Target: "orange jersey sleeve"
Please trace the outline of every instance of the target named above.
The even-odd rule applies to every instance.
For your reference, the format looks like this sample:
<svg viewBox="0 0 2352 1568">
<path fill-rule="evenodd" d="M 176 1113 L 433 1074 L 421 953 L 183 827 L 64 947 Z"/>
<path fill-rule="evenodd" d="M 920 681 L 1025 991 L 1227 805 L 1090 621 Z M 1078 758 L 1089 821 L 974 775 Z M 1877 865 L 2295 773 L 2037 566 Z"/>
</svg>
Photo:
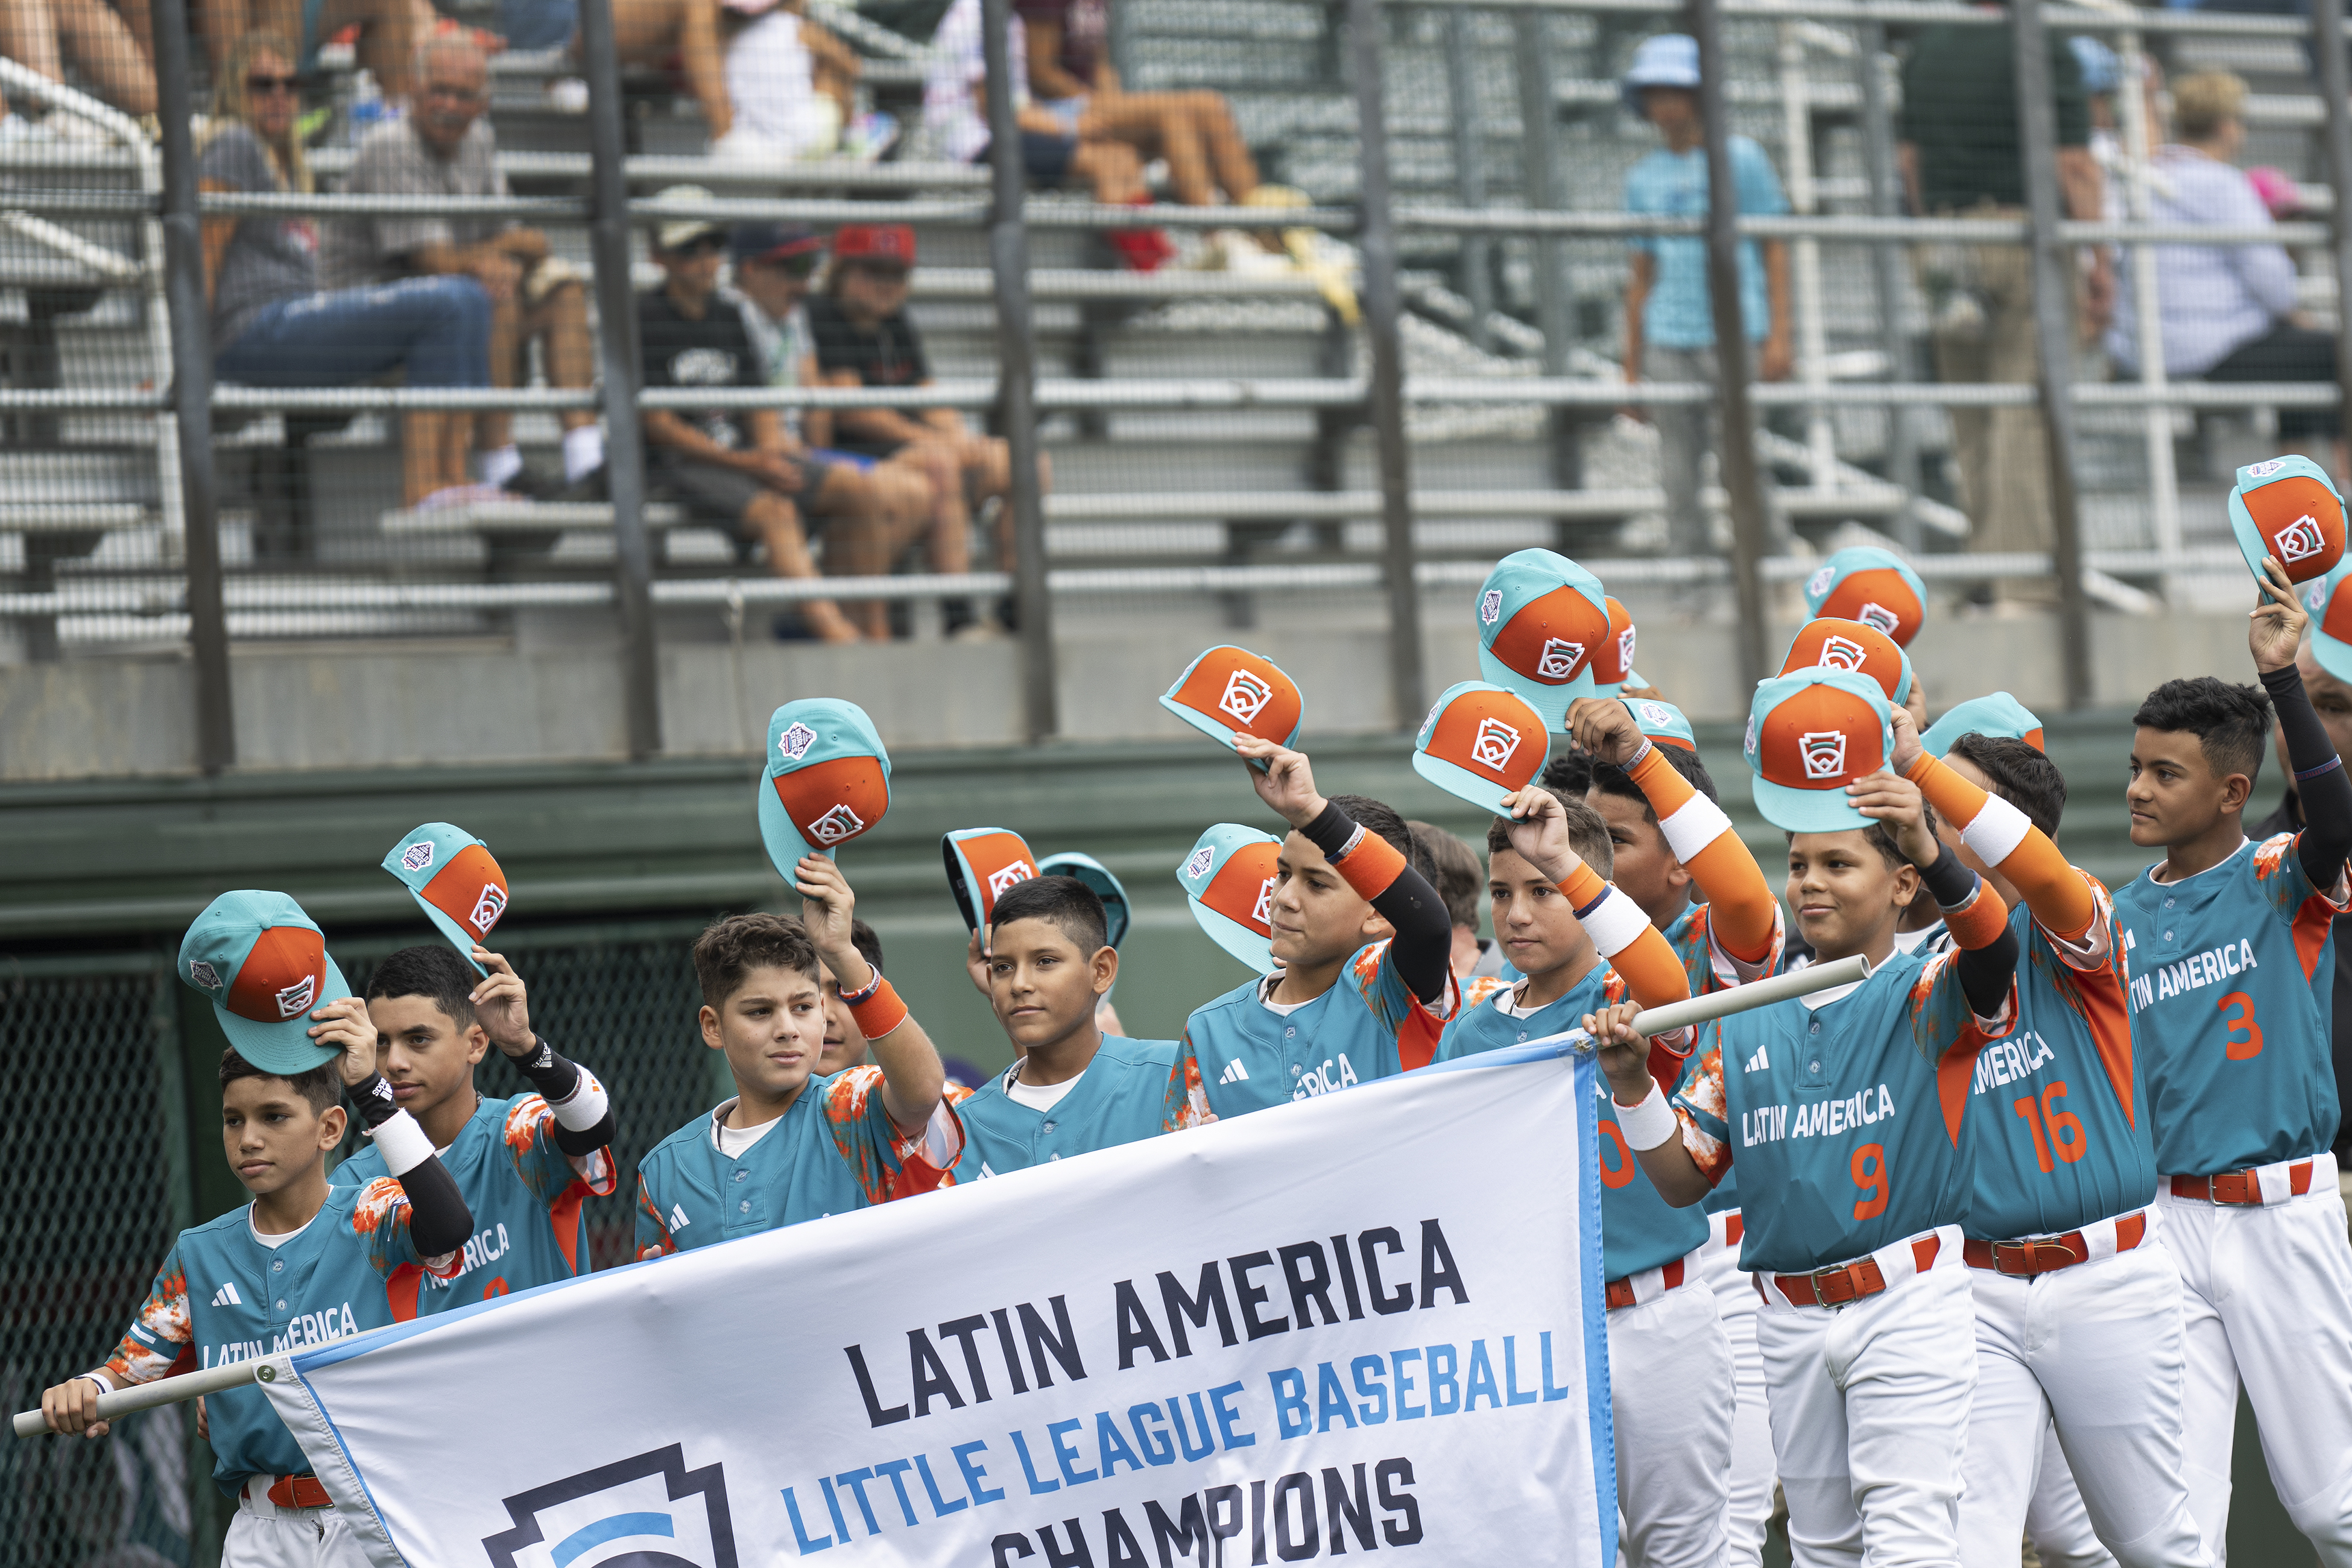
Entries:
<svg viewBox="0 0 2352 1568">
<path fill-rule="evenodd" d="M 1924 752 L 1906 773 L 1937 812 L 1952 823 L 1964 842 L 1983 864 L 1997 869 L 2021 894 L 2035 921 L 2060 942 L 2080 947 L 2099 916 L 2099 906 L 2091 890 L 2056 846 L 2011 803 L 1990 794 Z"/>
<path fill-rule="evenodd" d="M 1779 904 L 1761 870 L 1723 811 L 1678 773 L 1654 743 L 1628 771 L 1647 799 L 1671 849 L 1689 871 L 1708 905 L 1715 939 L 1734 958 L 1754 963 L 1769 954 L 1777 932 Z"/>
</svg>

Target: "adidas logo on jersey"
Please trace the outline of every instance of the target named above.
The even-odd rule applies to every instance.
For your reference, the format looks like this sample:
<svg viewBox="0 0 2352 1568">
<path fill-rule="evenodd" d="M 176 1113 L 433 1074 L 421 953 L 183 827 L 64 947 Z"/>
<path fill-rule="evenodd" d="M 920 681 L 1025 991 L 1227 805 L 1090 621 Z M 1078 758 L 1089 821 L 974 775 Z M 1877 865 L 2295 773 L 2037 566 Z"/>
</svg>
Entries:
<svg viewBox="0 0 2352 1568">
<path fill-rule="evenodd" d="M 1744 1064 L 1744 1072 L 1756 1072 L 1769 1070 L 1769 1064 L 1766 1047 L 1760 1045 L 1759 1050 Z"/>
<path fill-rule="evenodd" d="M 688 1226 L 690 1222 L 680 1205 L 675 1205 L 670 1218 L 669 1226 L 673 1233 Z"/>
<path fill-rule="evenodd" d="M 1249 1076 L 1243 1064 L 1238 1058 L 1229 1063 L 1217 1081 L 1223 1086 L 1247 1080 Z"/>
<path fill-rule="evenodd" d="M 242 1306 L 244 1302 L 232 1281 L 223 1285 L 211 1300 L 212 1307 Z"/>
</svg>

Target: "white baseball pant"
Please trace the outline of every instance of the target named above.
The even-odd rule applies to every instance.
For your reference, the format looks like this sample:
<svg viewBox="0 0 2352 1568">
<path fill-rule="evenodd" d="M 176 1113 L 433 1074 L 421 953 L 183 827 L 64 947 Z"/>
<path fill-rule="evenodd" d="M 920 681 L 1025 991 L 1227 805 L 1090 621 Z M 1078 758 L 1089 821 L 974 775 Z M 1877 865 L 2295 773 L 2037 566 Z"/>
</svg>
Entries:
<svg viewBox="0 0 2352 1568">
<path fill-rule="evenodd" d="M 2293 1196 L 2265 1171 L 2263 1206 L 2236 1206 L 2173 1196 L 2160 1177 L 2158 1203 L 2184 1286 L 2184 1468 L 2192 1508 L 2215 1563 L 2226 1563 L 2231 1456 L 2240 1379 L 2259 1420 L 2263 1454 L 2283 1506 L 2329 1568 L 2352 1568 L 2352 1249 L 2333 1155 L 2317 1155 L 2307 1194 Z"/>
<path fill-rule="evenodd" d="M 2116 1560 L 2097 1537 L 2053 1426 L 2045 1421 L 2042 1440 L 2038 1479 L 2025 1517 L 2025 1532 L 2044 1568 L 2115 1568 Z"/>
<path fill-rule="evenodd" d="M 1767 1382 L 1778 1474 L 1788 1503 L 1790 1541 L 1795 1568 L 1868 1564 L 1873 1568 L 1957 1568 L 1958 1499 L 1977 1363 L 1971 1300 L 1958 1227 L 1941 1227 L 1937 1258 L 1925 1272 L 1910 1272 L 1908 1241 L 1877 1252 L 1888 1289 L 1838 1307 L 1791 1306 L 1766 1275 L 1764 1303 L 1755 1321 Z"/>
<path fill-rule="evenodd" d="M 1724 1559 L 1723 1521 L 1733 1414 L 1725 1394 L 1732 1384 L 1732 1362 L 1713 1295 L 1699 1276 L 1695 1256 L 1685 1261 L 1686 1284 L 1607 1312 L 1612 1404 L 1615 1434 L 1621 1558 L 1631 1568 L 1719 1568 Z M 1655 1280 L 1655 1270 L 1636 1279 Z"/>
<path fill-rule="evenodd" d="M 1737 1394 L 1725 1524 L 1727 1568 L 1759 1568 L 1777 1482 L 1762 1364 L 1757 1347 L 1756 1316 L 1760 1304 L 1751 1275 L 1739 1269 L 1738 1210 L 1710 1215 L 1711 1235 L 1698 1255 L 1705 1280 L 1714 1292 L 1731 1354 Z"/>
<path fill-rule="evenodd" d="M 248 1496 L 239 1498 L 225 1533 L 220 1559 L 221 1568 L 369 1568 L 364 1553 L 333 1508 L 282 1509 L 268 1500 L 265 1493 L 277 1477 L 255 1477 L 246 1488 Z"/>
<path fill-rule="evenodd" d="M 1965 1568 L 2011 1568 L 2027 1525 L 2030 1504 L 2044 1468 L 2044 1435 L 2053 1428 L 2097 1539 L 2127 1568 L 2209 1568 L 2182 1474 L 2180 1283 L 2154 1224 L 2137 1247 L 2030 1278 L 1970 1268 L 1978 1363 L 1960 1509 L 1960 1557 Z"/>
</svg>

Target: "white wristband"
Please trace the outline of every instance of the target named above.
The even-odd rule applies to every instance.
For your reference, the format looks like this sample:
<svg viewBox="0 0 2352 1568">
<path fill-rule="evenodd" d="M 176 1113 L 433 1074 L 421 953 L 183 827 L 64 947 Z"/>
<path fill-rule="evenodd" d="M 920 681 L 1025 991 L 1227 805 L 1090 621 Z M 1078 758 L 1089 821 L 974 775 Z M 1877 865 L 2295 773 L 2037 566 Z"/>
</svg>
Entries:
<svg viewBox="0 0 2352 1568">
<path fill-rule="evenodd" d="M 100 1390 L 101 1395 L 108 1394 L 117 1391 L 113 1384 L 96 1372 L 82 1373 L 83 1377 L 96 1384 Z"/>
<path fill-rule="evenodd" d="M 371 1135 L 383 1158 L 388 1172 L 395 1180 L 433 1156 L 436 1152 L 429 1137 L 412 1115 L 403 1109 L 372 1131 Z"/>
<path fill-rule="evenodd" d="M 2030 820 L 2016 805 L 1998 795 L 1989 795 L 1981 810 L 1959 833 L 1963 842 L 1989 867 L 1998 867 L 2018 848 L 2032 827 Z"/>
<path fill-rule="evenodd" d="M 1679 1135 L 1679 1121 L 1664 1092 L 1653 1078 L 1646 1096 L 1639 1104 L 1630 1107 L 1615 1102 L 1612 1090 L 1612 1108 L 1620 1129 L 1629 1147 L 1638 1153 L 1663 1146 Z"/>
<path fill-rule="evenodd" d="M 585 1068 L 575 1065 L 579 1074 L 572 1094 L 562 1102 L 553 1104 L 551 1109 L 559 1124 L 569 1131 L 585 1131 L 595 1127 L 607 1114 L 609 1103 L 605 1090 Z"/>
</svg>

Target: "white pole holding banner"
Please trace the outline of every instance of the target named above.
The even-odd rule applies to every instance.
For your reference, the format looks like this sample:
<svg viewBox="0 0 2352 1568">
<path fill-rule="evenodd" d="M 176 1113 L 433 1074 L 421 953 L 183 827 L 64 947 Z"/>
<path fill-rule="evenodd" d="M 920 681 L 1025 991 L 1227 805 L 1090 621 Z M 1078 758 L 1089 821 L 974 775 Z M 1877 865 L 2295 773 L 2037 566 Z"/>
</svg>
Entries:
<svg viewBox="0 0 2352 1568">
<path fill-rule="evenodd" d="M 230 1363 L 100 1395 L 97 1405 L 97 1419 L 110 1420 L 141 1411 L 259 1382 L 271 1382 L 278 1371 L 271 1359 L 265 1357 Z M 15 1414 L 12 1424 L 16 1437 L 36 1436 L 48 1431 L 43 1411 L 37 1409 Z"/>
</svg>

